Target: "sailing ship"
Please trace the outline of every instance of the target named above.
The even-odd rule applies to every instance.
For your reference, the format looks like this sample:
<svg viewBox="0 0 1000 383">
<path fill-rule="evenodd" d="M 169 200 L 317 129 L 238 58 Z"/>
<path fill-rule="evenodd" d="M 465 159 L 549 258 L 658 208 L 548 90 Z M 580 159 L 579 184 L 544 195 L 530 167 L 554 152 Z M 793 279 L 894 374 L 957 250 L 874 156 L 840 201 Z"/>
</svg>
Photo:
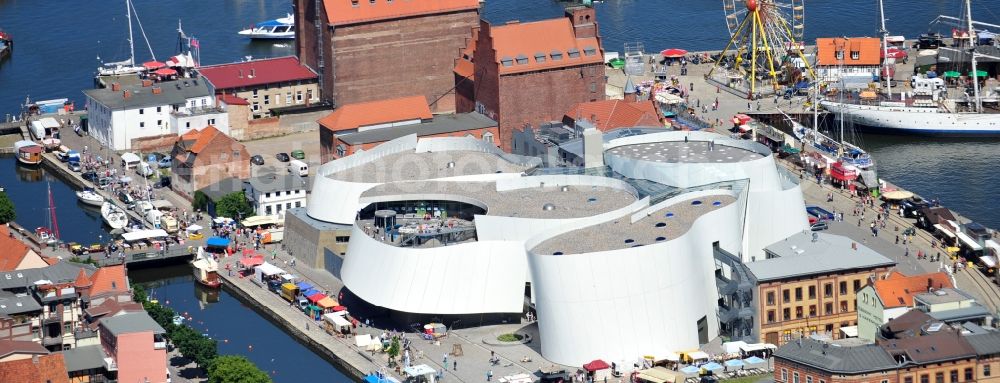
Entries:
<svg viewBox="0 0 1000 383">
<path fill-rule="evenodd" d="M 213 288 L 217 288 L 222 284 L 218 274 L 218 264 L 210 254 L 206 252 L 203 247 L 199 247 L 196 255 L 191 264 L 192 264 L 195 280 L 199 283 L 207 287 Z"/>
<path fill-rule="evenodd" d="M 285 17 L 266 21 L 255 24 L 253 27 L 242 30 L 238 32 L 239 35 L 248 37 L 252 39 L 295 39 L 295 22 L 294 18 L 290 13 Z"/>
<path fill-rule="evenodd" d="M 53 195 L 51 189 L 51 184 L 47 182 L 48 209 L 47 222 L 46 221 L 47 226 L 36 228 L 35 233 L 42 243 L 47 244 L 58 243 L 59 234 L 58 225 L 56 217 L 55 207 Z"/>
<path fill-rule="evenodd" d="M 845 123 L 843 118 L 839 118 L 840 126 L 840 139 L 836 140 L 822 133 L 819 128 L 818 110 L 819 106 L 813 106 L 813 127 L 809 128 L 786 115 L 785 116 L 792 125 L 792 131 L 794 136 L 805 144 L 812 146 L 821 152 L 833 157 L 846 164 L 853 165 L 864 170 L 874 166 L 874 162 L 869 154 L 864 150 L 858 146 L 847 141 L 845 137 Z M 814 84 L 814 88 L 818 99 L 818 84 Z"/>
<path fill-rule="evenodd" d="M 26 140 L 21 140 L 14 143 L 17 158 L 20 163 L 28 165 L 36 165 L 42 162 L 42 154 L 44 150 L 43 147 L 32 141 Z"/>
<path fill-rule="evenodd" d="M 119 207 L 110 202 L 105 201 L 101 208 L 101 215 L 105 222 L 113 229 L 123 229 L 128 225 L 129 221 L 127 213 Z"/>
<path fill-rule="evenodd" d="M 130 51 L 130 55 L 128 59 L 115 62 L 103 63 L 98 69 L 98 76 L 117 76 L 134 74 L 138 74 L 148 70 L 144 65 L 136 65 L 133 35 L 132 18 L 134 14 L 142 35 L 145 40 L 151 56 L 154 61 L 156 60 L 151 47 L 140 22 L 131 0 L 125 0 L 126 10 L 126 17 L 128 21 L 128 40 Z"/>
<path fill-rule="evenodd" d="M 888 100 L 851 103 L 840 101 L 823 100 L 819 102 L 826 110 L 839 115 L 866 130 L 884 133 L 948 136 L 1000 136 L 1000 110 L 995 107 L 1000 101 L 1000 90 L 996 89 L 982 97 L 978 79 L 986 74 L 977 69 L 977 58 L 982 56 L 996 59 L 1000 58 L 984 55 L 975 50 L 976 38 L 970 38 L 971 71 L 973 95 L 966 93 L 956 98 L 950 98 L 942 79 L 914 75 L 911 80 L 912 96 L 908 100 L 904 92 L 897 101 L 892 98 L 890 79 L 885 75 Z M 969 36 L 976 36 L 971 15 L 971 1 L 965 0 L 965 20 Z M 882 19 L 883 49 L 884 55 L 888 53 L 885 40 L 887 35 L 884 13 Z M 938 50 L 949 50 L 960 53 L 958 49 L 941 46 Z M 888 72 L 887 59 L 884 64 L 883 74 Z M 983 107 L 984 102 L 995 106 L 988 108 Z M 879 0 L 880 10 L 883 3 Z"/>
</svg>

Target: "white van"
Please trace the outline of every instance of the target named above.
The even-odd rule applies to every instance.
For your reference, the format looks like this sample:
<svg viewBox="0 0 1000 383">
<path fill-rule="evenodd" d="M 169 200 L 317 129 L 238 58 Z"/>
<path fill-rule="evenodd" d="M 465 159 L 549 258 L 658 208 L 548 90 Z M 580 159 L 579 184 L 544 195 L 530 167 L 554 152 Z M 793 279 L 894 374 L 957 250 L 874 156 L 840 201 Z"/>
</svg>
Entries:
<svg viewBox="0 0 1000 383">
<path fill-rule="evenodd" d="M 134 209 L 140 216 L 145 217 L 149 211 L 154 210 L 153 206 L 150 202 L 146 201 L 139 201 L 134 204 Z"/>
<path fill-rule="evenodd" d="M 163 213 L 158 210 L 149 210 L 145 215 L 145 220 L 151 224 L 154 229 L 162 229 L 161 221 L 162 216 L 163 218 Z"/>
<path fill-rule="evenodd" d="M 309 172 L 308 164 L 300 160 L 290 160 L 288 167 L 288 171 L 293 174 L 297 174 L 299 176 L 308 176 Z"/>
<path fill-rule="evenodd" d="M 146 162 L 140 162 L 136 167 L 136 173 L 143 177 L 147 178 L 153 175 L 154 171 L 150 164 Z"/>
</svg>

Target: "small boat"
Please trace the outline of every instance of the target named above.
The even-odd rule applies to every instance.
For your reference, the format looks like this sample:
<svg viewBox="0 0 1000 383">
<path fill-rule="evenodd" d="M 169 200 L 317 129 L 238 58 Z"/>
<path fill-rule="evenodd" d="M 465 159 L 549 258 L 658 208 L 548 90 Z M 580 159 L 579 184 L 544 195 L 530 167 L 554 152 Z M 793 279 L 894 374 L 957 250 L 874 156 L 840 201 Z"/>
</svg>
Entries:
<svg viewBox="0 0 1000 383">
<path fill-rule="evenodd" d="M 172 319 L 172 321 L 175 326 L 179 326 L 182 325 L 185 319 L 184 317 L 178 314 L 179 315 L 175 315 Z"/>
<path fill-rule="evenodd" d="M 13 47 L 13 41 L 11 36 L 7 33 L 0 31 L 0 59 L 7 57 L 11 54 Z"/>
<path fill-rule="evenodd" d="M 40 241 L 40 243 L 46 244 L 50 244 L 56 242 L 57 240 L 56 238 L 48 228 L 44 227 L 37 227 L 35 230 L 35 235 Z"/>
<path fill-rule="evenodd" d="M 42 154 L 44 150 L 43 147 L 32 141 L 26 140 L 22 140 L 14 143 L 14 147 L 17 154 L 17 158 L 20 163 L 30 165 L 35 165 L 42 162 Z"/>
<path fill-rule="evenodd" d="M 294 18 L 290 13 L 285 17 L 266 21 L 255 24 L 253 27 L 238 31 L 238 35 L 250 37 L 252 39 L 295 39 L 295 29 Z"/>
<path fill-rule="evenodd" d="M 96 206 L 102 206 L 105 202 L 105 198 L 92 189 L 85 189 L 87 190 L 78 191 L 75 193 L 78 199 L 83 203 L 87 205 Z"/>
<path fill-rule="evenodd" d="M 104 202 L 101 208 L 101 213 L 104 220 L 108 225 L 114 229 L 124 229 L 129 222 L 128 216 L 124 210 L 110 202 Z"/>
<path fill-rule="evenodd" d="M 221 286 L 221 280 L 218 274 L 218 263 L 213 259 L 212 255 L 206 252 L 203 247 L 199 247 L 198 251 L 192 263 L 194 276 L 197 282 L 207 287 L 213 288 L 217 288 Z"/>
</svg>

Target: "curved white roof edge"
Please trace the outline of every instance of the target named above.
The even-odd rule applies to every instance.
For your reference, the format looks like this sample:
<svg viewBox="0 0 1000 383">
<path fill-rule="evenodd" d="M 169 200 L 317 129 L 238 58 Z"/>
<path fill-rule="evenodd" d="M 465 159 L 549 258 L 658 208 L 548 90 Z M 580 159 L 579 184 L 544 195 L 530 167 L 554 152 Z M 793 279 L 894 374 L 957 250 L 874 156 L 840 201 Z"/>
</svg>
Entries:
<svg viewBox="0 0 1000 383">
<path fill-rule="evenodd" d="M 734 139 L 717 133 L 696 131 L 663 131 L 665 132 L 651 133 L 623 137 L 613 139 L 604 144 L 605 151 L 622 146 L 637 144 L 645 144 L 657 142 L 675 142 L 684 141 L 685 137 L 692 141 L 715 141 L 716 144 L 738 148 L 754 152 L 765 157 L 771 156 L 772 152 L 768 147 L 760 143 L 752 141 Z"/>
</svg>

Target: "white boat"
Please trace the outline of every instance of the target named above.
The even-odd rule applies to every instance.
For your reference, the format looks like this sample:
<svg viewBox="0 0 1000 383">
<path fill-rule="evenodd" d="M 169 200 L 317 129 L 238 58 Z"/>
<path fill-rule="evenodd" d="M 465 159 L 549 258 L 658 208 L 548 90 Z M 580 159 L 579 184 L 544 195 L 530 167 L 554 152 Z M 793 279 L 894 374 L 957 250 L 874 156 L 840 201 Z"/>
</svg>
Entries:
<svg viewBox="0 0 1000 383">
<path fill-rule="evenodd" d="M 129 218 L 126 212 L 117 206 L 110 202 L 104 202 L 101 208 L 101 213 L 104 220 L 112 229 L 123 229 L 129 224 Z"/>
<path fill-rule="evenodd" d="M 805 144 L 811 146 L 827 155 L 837 159 L 846 164 L 853 165 L 863 170 L 869 169 L 874 166 L 874 162 L 869 154 L 858 146 L 848 142 L 845 138 L 845 123 L 843 118 L 840 118 L 840 141 L 834 139 L 824 134 L 819 129 L 818 106 L 813 108 L 813 127 L 810 128 L 796 121 L 785 114 L 785 116 L 792 126 L 792 132 L 794 136 Z M 818 97 L 818 83 L 813 86 L 817 91 Z"/>
<path fill-rule="evenodd" d="M 42 154 L 44 150 L 43 147 L 32 141 L 26 140 L 21 140 L 14 143 L 14 146 L 17 158 L 20 163 L 31 165 L 35 165 L 42 162 Z"/>
<path fill-rule="evenodd" d="M 146 71 L 145 67 L 141 65 L 136 65 L 133 39 L 132 20 L 133 15 L 135 15 L 136 20 L 139 25 L 142 35 L 150 49 L 150 54 L 153 60 L 156 60 L 148 40 L 145 35 L 144 31 L 133 6 L 131 0 L 125 0 L 126 8 L 126 17 L 128 21 L 128 40 L 130 48 L 130 56 L 128 59 L 116 62 L 105 63 L 98 68 L 98 76 L 116 76 L 136 74 Z"/>
<path fill-rule="evenodd" d="M 105 202 L 105 198 L 93 190 L 88 189 L 86 190 L 78 191 L 75 193 L 77 197 L 82 203 L 93 206 L 102 206 Z"/>
<path fill-rule="evenodd" d="M 924 76 L 913 76 L 911 80 L 912 96 L 907 100 L 905 96 L 892 100 L 890 84 L 885 84 L 891 99 L 884 101 L 876 100 L 858 103 L 837 102 L 826 100 L 819 103 L 827 110 L 864 130 L 880 133 L 899 134 L 910 134 L 934 136 L 1000 136 L 1000 114 L 993 110 L 985 110 L 982 105 L 984 101 L 997 103 L 997 89 L 985 97 L 981 95 L 978 81 L 973 81 L 973 94 L 950 99 L 944 81 L 939 78 L 928 78 Z M 974 35 L 973 22 L 971 18 L 970 2 L 966 0 L 965 4 L 966 14 L 966 25 L 970 35 Z M 971 55 L 971 68 L 970 75 L 976 73 L 977 56 L 984 56 L 972 50 Z M 938 49 L 957 51 L 956 48 L 941 47 Z M 882 33 L 886 34 L 883 16 Z M 968 53 L 967 48 L 958 48 Z"/>
<path fill-rule="evenodd" d="M 222 284 L 218 274 L 218 264 L 214 259 L 211 254 L 206 253 L 203 247 L 199 247 L 196 256 L 192 261 L 193 273 L 196 280 L 201 284 L 207 287 L 213 288 L 217 288 Z"/>
<path fill-rule="evenodd" d="M 239 35 L 248 37 L 252 39 L 295 39 L 295 29 L 294 18 L 290 13 L 285 17 L 266 21 L 255 24 L 253 27 L 242 30 L 238 32 Z"/>
</svg>

